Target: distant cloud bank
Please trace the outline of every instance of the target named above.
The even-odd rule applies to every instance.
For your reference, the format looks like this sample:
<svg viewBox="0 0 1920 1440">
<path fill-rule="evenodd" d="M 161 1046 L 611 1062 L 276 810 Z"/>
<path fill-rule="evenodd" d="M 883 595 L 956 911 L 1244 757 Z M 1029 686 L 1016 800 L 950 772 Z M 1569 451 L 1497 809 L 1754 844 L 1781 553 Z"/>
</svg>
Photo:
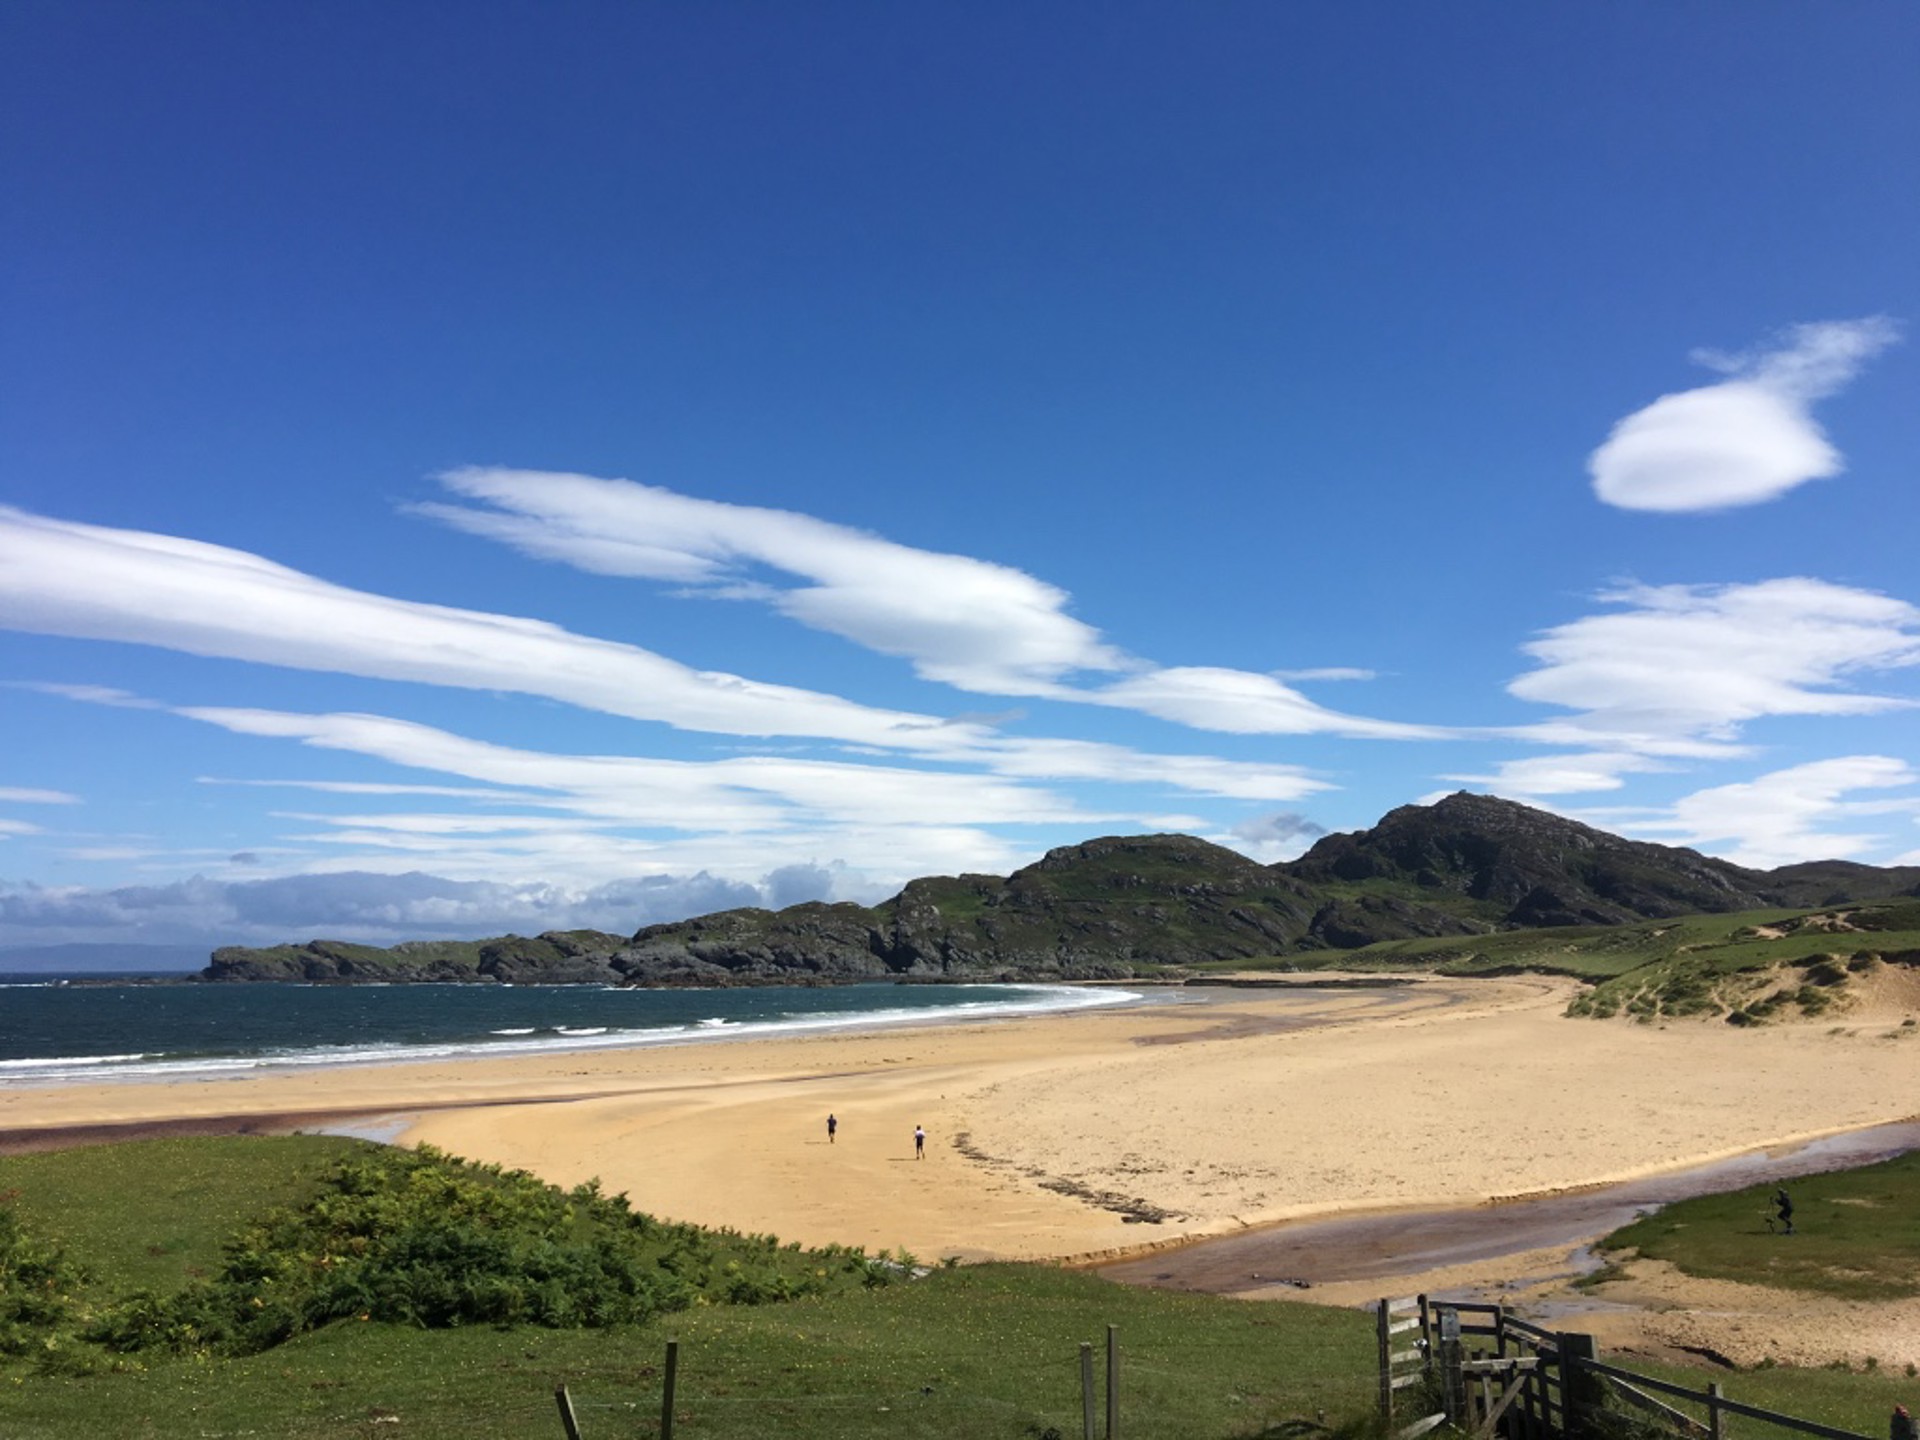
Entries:
<svg viewBox="0 0 1920 1440">
<path fill-rule="evenodd" d="M 841 894 L 846 877 L 829 866 L 788 866 L 771 873 L 758 885 L 701 874 L 633 878 L 578 891 L 554 883 L 457 880 L 420 872 L 385 874 L 357 871 L 298 875 L 228 883 L 201 877 L 165 884 L 92 889 L 0 882 L 0 946 L 48 945 L 93 940 L 103 934 L 147 944 L 269 945 L 323 938 L 384 945 L 408 939 L 480 938 L 567 929 L 596 929 L 624 935 L 643 926 L 745 905 L 779 908 L 806 900 L 885 897 Z"/>
</svg>

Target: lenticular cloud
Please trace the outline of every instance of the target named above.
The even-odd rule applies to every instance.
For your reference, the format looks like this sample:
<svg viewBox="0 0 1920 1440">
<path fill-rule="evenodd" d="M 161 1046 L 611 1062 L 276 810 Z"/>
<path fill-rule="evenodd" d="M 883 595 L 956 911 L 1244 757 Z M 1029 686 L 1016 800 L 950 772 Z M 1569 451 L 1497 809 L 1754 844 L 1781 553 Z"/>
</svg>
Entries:
<svg viewBox="0 0 1920 1440">
<path fill-rule="evenodd" d="M 1898 338 L 1897 326 L 1884 317 L 1797 326 L 1774 349 L 1742 356 L 1705 355 L 1698 358 L 1730 373 L 1721 383 L 1665 396 L 1619 422 L 1588 462 L 1598 498 L 1621 508 L 1668 512 L 1706 511 L 1767 502 L 1806 482 L 1839 474 L 1845 462 L 1810 415 L 1811 404 L 1844 386 L 1867 360 Z"/>
</svg>

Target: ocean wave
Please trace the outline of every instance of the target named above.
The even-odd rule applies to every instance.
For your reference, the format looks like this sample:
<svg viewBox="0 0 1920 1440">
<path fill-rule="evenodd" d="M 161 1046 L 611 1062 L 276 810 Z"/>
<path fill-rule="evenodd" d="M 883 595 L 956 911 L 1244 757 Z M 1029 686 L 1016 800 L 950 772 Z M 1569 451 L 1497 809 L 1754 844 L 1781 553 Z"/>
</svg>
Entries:
<svg viewBox="0 0 1920 1440">
<path fill-rule="evenodd" d="M 642 1027 L 590 1026 L 516 1027 L 489 1030 L 474 1038 L 422 1042 L 384 1041 L 268 1049 L 256 1053 L 213 1055 L 148 1053 L 0 1060 L 0 1080 L 10 1085 L 73 1081 L 163 1081 L 193 1078 L 215 1079 L 267 1072 L 378 1064 L 448 1062 L 676 1044 L 719 1043 L 794 1035 L 979 1021 L 1143 1002 L 1145 994 L 1115 987 L 1090 988 L 1062 985 L 998 986 L 951 987 L 950 991 L 988 989 L 992 996 L 938 1004 L 837 1011 L 798 1011 L 762 1019 L 716 1017 Z"/>
<path fill-rule="evenodd" d="M 101 1066 L 134 1064 L 150 1058 L 145 1052 L 113 1055 L 64 1057 L 49 1059 L 22 1059 L 0 1060 L 0 1074 L 48 1066 L 57 1066 L 78 1069 Z"/>
</svg>

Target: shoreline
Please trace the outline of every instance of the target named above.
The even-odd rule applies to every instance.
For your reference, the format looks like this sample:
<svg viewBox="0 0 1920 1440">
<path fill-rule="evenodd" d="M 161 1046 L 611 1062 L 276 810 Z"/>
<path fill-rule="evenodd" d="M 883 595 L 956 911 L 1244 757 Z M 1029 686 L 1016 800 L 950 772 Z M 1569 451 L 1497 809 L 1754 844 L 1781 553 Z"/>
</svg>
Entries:
<svg viewBox="0 0 1920 1440">
<path fill-rule="evenodd" d="M 0 1088 L 162 1084 L 275 1076 L 325 1070 L 538 1059 L 675 1046 L 761 1040 L 1032 1017 L 1160 1003 L 1181 1003 L 1178 984 L 1155 982 L 982 982 L 941 982 L 942 990 L 1025 991 L 1024 997 L 963 1000 L 940 1006 L 900 1005 L 838 1011 L 801 1010 L 774 1017 L 676 1019 L 662 1016 L 652 1025 L 597 1024 L 576 1030 L 548 1023 L 507 1030 L 489 1027 L 487 1037 L 315 1044 L 266 1051 L 205 1054 L 158 1052 L 0 1059 Z M 261 981 L 217 987 L 231 993 L 283 987 L 339 992 L 398 990 L 557 992 L 570 996 L 607 989 L 599 986 L 500 986 L 461 982 L 416 982 L 405 985 Z M 879 984 L 728 987 L 714 992 L 629 987 L 624 994 L 759 994 L 770 990 L 931 989 L 931 983 L 895 981 Z M 82 993 L 90 987 L 29 986 Z M 116 982 L 93 989 L 130 988 Z"/>
<path fill-rule="evenodd" d="M 1911 1117 L 1916 993 L 1888 995 L 1821 1023 L 1754 1030 L 1692 1022 L 1664 1027 L 1561 1018 L 1575 982 L 1537 976 L 1346 987 L 1309 975 L 1276 987 L 1195 986 L 1176 1004 L 1148 1004 L 679 1045 L 118 1084 L 0 1085 L 0 1153 L 167 1133 L 278 1133 L 370 1123 L 386 1138 L 523 1169 L 565 1186 L 595 1178 L 653 1214 L 811 1243 L 847 1243 L 934 1257 L 1040 1259 L 1089 1264 L 1312 1219 L 1441 1210 L 1498 1215 L 1516 1206 Z M 910 1134 L 923 1123 L 931 1133 L 926 1162 L 914 1160 Z M 823 1128 L 830 1110 L 840 1121 L 832 1147 Z"/>
</svg>

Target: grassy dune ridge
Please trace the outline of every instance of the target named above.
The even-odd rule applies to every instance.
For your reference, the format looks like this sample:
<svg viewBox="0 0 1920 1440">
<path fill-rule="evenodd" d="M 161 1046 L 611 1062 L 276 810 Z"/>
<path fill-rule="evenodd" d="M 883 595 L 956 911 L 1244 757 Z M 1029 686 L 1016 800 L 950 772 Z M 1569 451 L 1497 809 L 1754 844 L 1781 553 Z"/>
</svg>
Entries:
<svg viewBox="0 0 1920 1440">
<path fill-rule="evenodd" d="M 1698 915 L 1621 925 L 1507 931 L 1486 935 L 1391 940 L 1348 952 L 1276 958 L 1257 966 L 1220 966 L 1207 968 L 1388 971 L 1422 970 L 1445 975 L 1492 975 L 1525 971 L 1566 974 L 1592 983 L 1592 989 L 1576 998 L 1568 1012 L 1576 1017 L 1653 1019 L 1718 1015 L 1738 1025 L 1825 1014 L 1845 999 L 1850 985 L 1885 964 L 1920 970 L 1920 902 L 1903 901 L 1870 905 Z"/>
</svg>

